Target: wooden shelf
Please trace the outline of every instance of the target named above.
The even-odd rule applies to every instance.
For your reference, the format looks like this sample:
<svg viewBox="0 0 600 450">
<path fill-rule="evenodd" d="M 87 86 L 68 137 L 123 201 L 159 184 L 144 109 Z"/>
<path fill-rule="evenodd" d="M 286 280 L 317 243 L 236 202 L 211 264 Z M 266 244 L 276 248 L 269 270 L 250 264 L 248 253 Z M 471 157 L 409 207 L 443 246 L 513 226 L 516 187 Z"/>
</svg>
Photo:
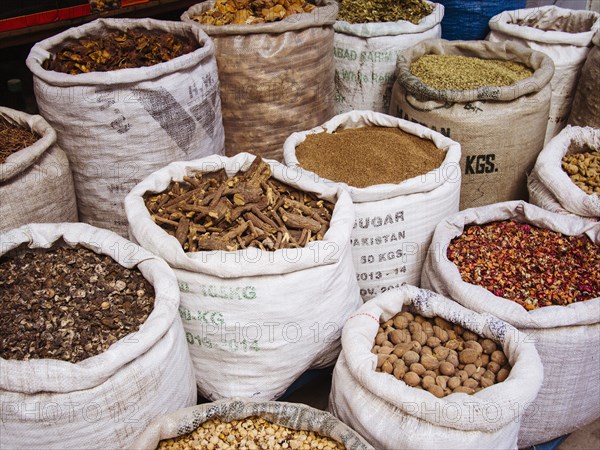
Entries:
<svg viewBox="0 0 600 450">
<path fill-rule="evenodd" d="M 23 28 L 19 29 L 0 32 L 0 48 L 4 48 L 33 43 L 40 41 L 67 29 L 73 27 L 89 22 L 102 17 L 126 17 L 133 18 L 148 17 L 180 10 L 184 10 L 195 4 L 199 3 L 203 0 L 152 0 L 150 2 L 117 9 L 100 12 L 76 18 Z"/>
</svg>

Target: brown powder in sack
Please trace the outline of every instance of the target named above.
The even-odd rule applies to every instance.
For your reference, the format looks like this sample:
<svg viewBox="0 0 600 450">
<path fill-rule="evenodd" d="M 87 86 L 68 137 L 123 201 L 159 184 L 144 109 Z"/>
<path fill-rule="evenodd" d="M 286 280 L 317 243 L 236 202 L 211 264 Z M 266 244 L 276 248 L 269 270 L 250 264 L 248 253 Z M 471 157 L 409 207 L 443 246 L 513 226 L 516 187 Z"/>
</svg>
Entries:
<svg viewBox="0 0 600 450">
<path fill-rule="evenodd" d="M 326 132 L 308 135 L 305 141 L 296 147 L 296 155 L 301 167 L 315 173 L 324 178 L 359 188 L 380 184 L 395 184 L 424 174 L 439 167 L 445 158 L 445 152 L 437 148 L 432 141 L 415 136 L 396 128 L 371 126 L 360 128 L 339 130 L 331 134 Z"/>
</svg>

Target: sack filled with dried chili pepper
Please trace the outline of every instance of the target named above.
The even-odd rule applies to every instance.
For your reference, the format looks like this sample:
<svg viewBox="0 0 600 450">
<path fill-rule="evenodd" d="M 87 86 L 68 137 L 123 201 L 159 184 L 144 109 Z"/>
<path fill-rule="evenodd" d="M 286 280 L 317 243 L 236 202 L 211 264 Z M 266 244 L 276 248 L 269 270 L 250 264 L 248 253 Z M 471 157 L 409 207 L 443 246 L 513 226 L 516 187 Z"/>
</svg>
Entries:
<svg viewBox="0 0 600 450">
<path fill-rule="evenodd" d="M 342 333 L 342 351 L 335 367 L 329 406 L 334 415 L 357 431 L 376 449 L 515 449 L 522 414 L 514 410 L 533 401 L 542 384 L 544 370 L 534 344 L 512 326 L 488 314 L 478 314 L 438 294 L 406 284 L 400 288 L 378 296 L 366 303 L 350 317 Z"/>
<path fill-rule="evenodd" d="M 66 152 L 72 165 L 80 220 L 127 236 L 127 223 L 122 202 L 128 191 L 148 174 L 175 160 L 189 160 L 212 154 L 222 154 L 224 140 L 218 88 L 218 78 L 213 43 L 203 31 L 186 24 L 148 19 L 99 19 L 94 22 L 70 29 L 36 44 L 27 58 L 27 64 L 34 77 L 34 89 L 41 115 L 56 129 L 59 144 Z"/>
<path fill-rule="evenodd" d="M 537 160 L 533 170 L 528 179 L 528 189 L 531 203 L 553 212 L 578 215 L 594 222 L 600 220 L 600 130 L 589 127 L 567 126 L 544 147 Z"/>
<path fill-rule="evenodd" d="M 28 224 L 0 234 L 0 421 L 2 425 L 2 448 L 38 450 L 79 449 L 114 450 L 128 448 L 149 423 L 159 416 L 196 404 L 197 397 L 192 366 L 181 321 L 177 313 L 180 296 L 174 273 L 163 260 L 115 233 L 82 223 L 58 223 L 54 224 Z"/>
<path fill-rule="evenodd" d="M 181 16 L 182 20 L 204 30 L 214 41 L 218 66 L 225 136 L 225 150 L 228 157 L 241 152 L 250 152 L 263 157 L 282 161 L 282 144 L 291 132 L 312 128 L 334 116 L 334 81 L 333 26 L 338 13 L 338 4 L 333 0 L 320 0 L 310 3 L 303 0 L 292 0 L 284 2 L 256 0 L 242 2 L 234 0 L 211 0 L 194 5 Z"/>
<path fill-rule="evenodd" d="M 306 174 L 273 161 L 265 161 L 246 152 L 232 157 L 213 156 L 189 162 L 175 162 L 152 174 L 134 188 L 125 200 L 131 235 L 140 245 L 165 259 L 174 270 L 179 281 L 182 299 L 180 311 L 195 369 L 198 389 L 203 396 L 212 400 L 237 396 L 267 400 L 277 399 L 307 369 L 331 366 L 339 354 L 341 329 L 347 317 L 362 304 L 350 253 L 350 235 L 354 217 L 354 209 L 349 194 L 338 187 L 322 185 Z"/>
<path fill-rule="evenodd" d="M 76 222 L 78 217 L 71 167 L 65 153 L 58 144 L 55 130 L 39 115 L 33 115 L 0 106 L 0 232 L 15 228 L 28 223 Z"/>
<path fill-rule="evenodd" d="M 536 345 L 544 366 L 544 383 L 536 400 L 530 405 L 519 405 L 524 416 L 519 438 L 519 448 L 548 441 L 573 431 L 600 417 L 600 378 L 597 354 L 589 351 L 600 346 L 600 222 L 592 222 L 576 216 L 553 213 L 521 201 L 515 201 L 469 209 L 446 218 L 437 226 L 423 271 L 422 282 L 423 286 L 445 295 L 472 310 L 492 314 L 509 323 L 527 335 Z"/>
</svg>

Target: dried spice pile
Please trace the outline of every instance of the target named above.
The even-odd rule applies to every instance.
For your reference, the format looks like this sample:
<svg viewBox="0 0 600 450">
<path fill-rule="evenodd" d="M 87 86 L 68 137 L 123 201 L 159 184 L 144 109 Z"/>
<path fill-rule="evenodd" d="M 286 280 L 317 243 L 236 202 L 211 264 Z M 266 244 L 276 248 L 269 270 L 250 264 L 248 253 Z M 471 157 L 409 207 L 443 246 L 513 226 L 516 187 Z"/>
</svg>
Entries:
<svg viewBox="0 0 600 450">
<path fill-rule="evenodd" d="M 433 12 L 433 6 L 422 0 L 371 0 L 367 1 L 361 0 L 340 0 L 338 20 L 342 20 L 351 23 L 387 22 L 391 22 L 403 20 L 418 24 L 425 17 Z"/>
<path fill-rule="evenodd" d="M 592 149 L 586 146 L 583 150 L 583 152 L 577 151 L 573 153 L 566 154 L 562 159 L 562 168 L 567 173 L 574 184 L 588 194 L 600 194 L 600 151 Z"/>
<path fill-rule="evenodd" d="M 405 311 L 382 323 L 379 328 L 372 351 L 377 357 L 377 366 L 376 371 L 391 374 L 408 385 L 420 389 L 426 390 L 439 398 L 455 393 L 472 394 L 492 385 L 504 381 L 512 369 L 502 349 L 493 341 L 482 337 L 472 332 L 438 317 L 428 318 Z"/>
<path fill-rule="evenodd" d="M 0 164 L 5 163 L 7 158 L 14 153 L 30 146 L 40 138 L 29 129 L 22 127 L 0 114 Z"/>
<path fill-rule="evenodd" d="M 438 168 L 445 158 L 445 152 L 439 149 L 429 140 L 418 137 L 396 128 L 376 127 L 364 127 L 362 128 L 337 130 L 333 133 L 320 133 L 308 135 L 305 141 L 296 147 L 296 155 L 301 167 L 311 171 L 326 179 L 347 184 L 359 188 L 380 184 L 396 184 Z"/>
<path fill-rule="evenodd" d="M 452 240 L 447 251 L 448 259 L 458 267 L 463 281 L 483 287 L 495 295 L 517 302 L 528 310 L 554 305 L 566 305 L 595 298 L 600 296 L 600 248 L 586 236 L 567 236 L 560 233 L 513 221 L 502 221 L 479 225 L 473 225 L 466 227 L 462 235 Z"/>
<path fill-rule="evenodd" d="M 455 90 L 468 90 L 486 86 L 508 86 L 533 75 L 533 71 L 522 63 L 508 61 L 451 55 L 431 55 L 423 56 L 411 64 L 410 70 L 413 75 L 419 78 L 427 85 L 435 89 L 444 90 L 448 89 Z"/>
<path fill-rule="evenodd" d="M 198 43 L 188 36 L 177 36 L 171 33 L 160 30 L 131 29 L 127 31 L 120 30 L 109 32 L 103 36 L 82 38 L 74 42 L 67 43 L 51 58 L 44 61 L 42 67 L 47 70 L 71 74 L 111 71 L 128 68 L 136 68 L 155 65 L 194 51 L 199 48 Z"/>
<path fill-rule="evenodd" d="M 270 449 L 305 449 L 344 450 L 344 446 L 331 438 L 323 437 L 312 431 L 298 431 L 268 421 L 259 417 L 250 417 L 245 419 L 228 422 L 224 422 L 218 419 L 212 419 L 203 423 L 199 428 L 188 434 L 175 438 L 160 441 L 157 450 L 217 449 L 233 449 L 247 450 Z"/>
<path fill-rule="evenodd" d="M 286 248 L 300 248 L 313 241 L 322 240 L 329 226 L 334 206 L 331 202 L 318 199 L 314 194 L 302 192 L 271 177 L 271 168 L 257 156 L 247 171 L 228 177 L 224 169 L 209 173 L 197 173 L 191 177 L 184 177 L 184 182 L 172 182 L 165 193 L 145 195 L 145 203 L 155 223 L 177 239 L 186 252 L 218 250 L 233 251 L 250 247 L 271 251 Z"/>
<path fill-rule="evenodd" d="M 65 248 L 60 247 L 50 250 L 9 252 L 0 258 L 0 358 L 22 360 L 49 358 L 75 363 L 105 351 L 114 343 L 128 334 L 137 331 L 154 308 L 154 289 L 137 269 L 132 270 L 122 267 L 108 256 L 99 255 L 85 248 Z"/>
<path fill-rule="evenodd" d="M 316 6 L 303 0 L 216 0 L 214 7 L 197 16 L 192 17 L 194 21 L 207 25 L 250 24 L 256 24 L 279 21 L 286 17 L 297 13 L 312 12 Z"/>
</svg>

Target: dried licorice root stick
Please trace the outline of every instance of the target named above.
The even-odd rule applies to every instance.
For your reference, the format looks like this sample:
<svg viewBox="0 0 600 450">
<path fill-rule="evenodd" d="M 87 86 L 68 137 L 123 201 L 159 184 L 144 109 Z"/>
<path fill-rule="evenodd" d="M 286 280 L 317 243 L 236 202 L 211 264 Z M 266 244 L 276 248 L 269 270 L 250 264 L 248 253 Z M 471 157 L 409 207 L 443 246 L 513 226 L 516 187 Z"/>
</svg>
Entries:
<svg viewBox="0 0 600 450">
<path fill-rule="evenodd" d="M 310 242 L 322 239 L 329 227 L 334 205 L 330 202 L 318 199 L 314 194 L 302 192 L 273 178 L 270 166 L 257 156 L 246 172 L 240 172 L 228 178 L 224 169 L 210 173 L 198 173 L 184 178 L 183 182 L 172 182 L 164 193 L 144 195 L 145 204 L 155 223 L 177 239 L 186 252 L 218 250 L 232 251 L 253 247 L 269 251 L 287 248 L 302 248 Z"/>
</svg>

